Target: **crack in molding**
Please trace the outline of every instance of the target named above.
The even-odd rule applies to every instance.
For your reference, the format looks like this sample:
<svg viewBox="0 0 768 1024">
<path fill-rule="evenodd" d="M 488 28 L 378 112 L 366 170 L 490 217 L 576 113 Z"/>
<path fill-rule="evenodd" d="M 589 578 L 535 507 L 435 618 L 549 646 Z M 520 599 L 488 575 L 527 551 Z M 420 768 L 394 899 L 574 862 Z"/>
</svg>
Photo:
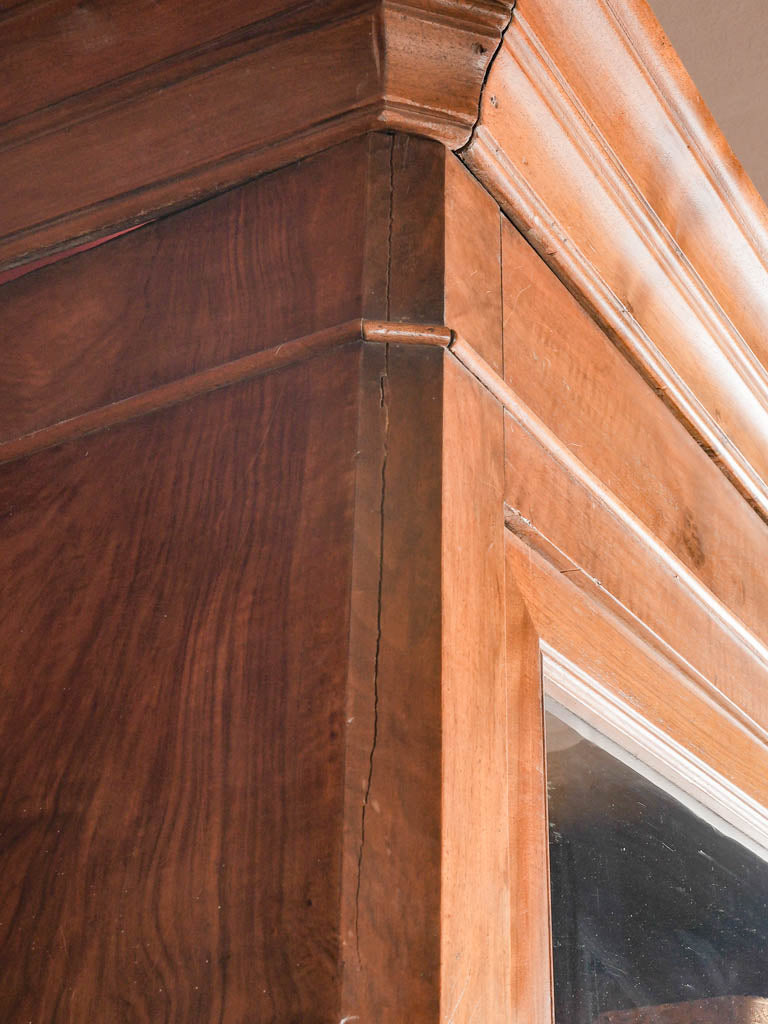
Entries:
<svg viewBox="0 0 768 1024">
<path fill-rule="evenodd" d="M 497 56 L 503 45 L 505 36 L 513 21 L 516 7 L 517 0 L 513 0 L 506 23 L 501 30 L 497 44 L 491 57 L 486 66 L 478 94 L 477 107 L 477 115 L 472 125 L 467 141 L 454 151 L 462 159 L 463 154 L 470 146 L 475 138 L 475 134 L 480 122 L 482 113 L 482 103 L 485 89 Z"/>
</svg>

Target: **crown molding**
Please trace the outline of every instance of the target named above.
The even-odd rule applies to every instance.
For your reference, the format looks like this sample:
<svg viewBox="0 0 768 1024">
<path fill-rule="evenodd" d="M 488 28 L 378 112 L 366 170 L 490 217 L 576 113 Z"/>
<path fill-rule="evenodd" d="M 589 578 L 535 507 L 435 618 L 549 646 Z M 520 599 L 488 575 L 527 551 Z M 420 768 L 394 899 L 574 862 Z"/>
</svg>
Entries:
<svg viewBox="0 0 768 1024">
<path fill-rule="evenodd" d="M 465 144 L 477 119 L 482 84 L 514 4 L 505 0 L 332 0 L 328 3 L 269 0 L 259 21 L 239 24 L 254 14 L 242 0 L 226 0 L 224 13 L 197 11 L 190 30 L 177 4 L 166 5 L 162 27 L 168 37 L 163 50 L 146 2 L 114 1 L 109 31 L 87 18 L 77 18 L 74 0 L 53 7 L 32 3 L 6 13 L 0 45 L 0 67 L 5 62 L 2 105 L 7 120 L 0 127 L 0 176 L 4 183 L 4 201 L 0 210 L 0 271 L 175 210 L 260 174 L 361 133 L 388 128 L 434 138 L 453 149 Z M 79 53 L 80 61 L 69 65 L 45 59 L 58 40 L 58 47 Z M 30 66 L 35 68 L 34 101 L 28 100 Z M 169 52 L 183 38 L 183 52 Z M 13 59 L 20 46 L 25 60 Z"/>
<path fill-rule="evenodd" d="M 461 156 L 552 268 L 607 331 L 755 508 L 768 516 L 768 345 L 764 326 L 768 319 L 768 211 L 730 150 L 644 0 L 519 0 L 510 26 L 489 72 L 476 131 Z"/>
</svg>

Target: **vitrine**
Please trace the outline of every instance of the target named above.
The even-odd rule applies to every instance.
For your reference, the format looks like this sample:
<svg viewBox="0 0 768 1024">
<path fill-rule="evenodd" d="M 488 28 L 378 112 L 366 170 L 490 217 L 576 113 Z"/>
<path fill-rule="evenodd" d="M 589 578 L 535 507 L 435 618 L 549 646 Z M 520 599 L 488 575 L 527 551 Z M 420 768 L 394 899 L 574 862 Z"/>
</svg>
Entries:
<svg viewBox="0 0 768 1024">
<path fill-rule="evenodd" d="M 72 3 L 11 5 L 4 14 L 0 237 L 3 370 L 0 381 L 0 944 L 0 1018 L 11 1021 L 552 1023 L 554 1010 L 544 712 L 554 706 L 722 821 L 759 856 L 768 848 L 768 580 L 766 212 L 642 0 L 333 0 L 329 3 Z M 766 991 L 725 995 L 733 1021 L 759 1020 Z M 640 1021 L 637 1007 L 607 1006 L 600 1021 Z M 687 1021 L 679 1005 L 659 1021 Z"/>
</svg>

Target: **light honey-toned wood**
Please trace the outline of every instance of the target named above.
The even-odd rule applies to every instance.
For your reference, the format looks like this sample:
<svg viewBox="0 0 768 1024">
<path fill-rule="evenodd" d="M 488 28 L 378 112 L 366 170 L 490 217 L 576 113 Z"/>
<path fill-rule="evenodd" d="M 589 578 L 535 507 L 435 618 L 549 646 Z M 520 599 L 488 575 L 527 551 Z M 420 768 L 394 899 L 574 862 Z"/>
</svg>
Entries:
<svg viewBox="0 0 768 1024">
<path fill-rule="evenodd" d="M 768 724 L 764 684 L 768 668 L 768 647 L 759 632 L 752 629 L 728 603 L 720 598 L 619 499 L 609 484 L 581 461 L 565 440 L 561 440 L 461 338 L 457 338 L 450 349 L 497 397 L 507 411 L 505 433 L 506 499 L 511 508 L 510 524 L 558 567 L 607 603 L 643 637 L 707 683 L 725 705 L 732 703 L 764 730 Z"/>
<path fill-rule="evenodd" d="M 89 20 L 74 38 L 97 49 L 92 63 L 45 60 L 72 5 L 34 7 L 54 30 L 36 50 L 30 5 L 5 12 L 17 40 L 0 159 L 8 194 L 0 222 L 0 260 L 9 265 L 192 203 L 195 207 L 4 285 L 0 297 L 9 333 L 0 413 L 0 474 L 6 482 L 6 652 L 15 673 L 5 702 L 8 784 L 20 801 L 30 777 L 45 814 L 20 836 L 5 872 L 12 900 L 33 861 L 47 945 L 33 948 L 17 930 L 0 990 L 8 1012 L 53 1008 L 72 955 L 58 946 L 58 922 L 108 898 L 121 871 L 158 906 L 130 927 L 163 938 L 158 970 L 169 987 L 131 1004 L 138 1019 L 305 1020 L 445 1024 L 552 1024 L 540 642 L 559 653 L 751 800 L 768 805 L 768 589 L 759 570 L 768 556 L 768 530 L 709 457 L 761 508 L 768 447 L 760 328 L 767 310 L 759 209 L 710 130 L 679 105 L 687 87 L 646 44 L 653 26 L 635 0 L 524 0 L 494 60 L 511 2 L 435 0 L 266 5 L 254 24 L 238 0 L 226 0 L 218 21 L 206 2 L 184 20 L 166 4 L 149 47 L 115 45 Z M 146 789 L 147 830 L 133 836 L 136 862 L 92 827 L 87 842 L 66 828 L 77 888 L 64 893 L 41 852 L 57 799 L 96 784 L 92 821 L 123 829 L 136 798 L 105 742 L 148 751 L 139 768 L 159 763 L 168 801 Z M 115 935 L 99 943 L 104 914 L 87 919 L 90 968 L 70 1003 L 72 1020 L 103 1018 L 107 978 L 124 985 Z M 76 710 L 85 753 L 68 749 L 69 682 L 94 691 Z M 174 648 L 194 652 L 189 702 L 176 705 Z M 499 214 L 500 201 L 574 293 L 572 297 Z M 192 995 L 202 934 L 217 940 L 201 996 Z M 100 642 L 118 702 L 104 703 L 90 638 Z M 214 878 L 203 908 L 187 907 L 188 880 Z M 200 571 L 215 602 L 183 614 Z M 115 867 L 101 896 L 85 886 L 104 861 Z M 225 789 L 205 808 L 187 797 L 207 785 Z M 213 872 L 223 838 L 235 882 Z M 170 594 L 171 634 L 151 619 Z M 199 200 L 268 170 L 275 171 L 204 204 Z M 124 0 L 115 0 L 115 25 L 135 24 Z M 23 103 L 19 67 L 38 71 Z M 100 791 L 117 777 L 123 810 Z M 171 682 L 147 698 L 155 669 Z M 67 670 L 73 634 L 83 650 Z M 40 979 L 36 1006 L 25 977 Z"/>
<path fill-rule="evenodd" d="M 434 142 L 401 135 L 395 139 L 392 154 L 392 220 L 388 318 L 444 323 L 449 330 L 460 333 L 498 372 L 502 371 L 500 213 L 496 203 L 453 154 Z"/>
<path fill-rule="evenodd" d="M 503 487 L 503 429 L 501 405 L 460 365 L 448 356 L 445 367 L 443 437 L 442 578 L 443 593 L 442 620 L 443 808 L 441 890 L 441 1023 L 467 1024 L 478 1019 L 502 1023 L 526 1019 L 513 1013 L 518 952 L 519 903 L 528 897 L 510 888 L 510 827 L 516 837 L 518 825 L 536 831 L 533 816 L 541 807 L 517 806 L 517 787 L 511 804 L 523 817 L 510 825 L 509 760 L 528 757 L 528 717 L 507 729 L 508 680 L 505 675 L 504 565 Z M 532 635 L 522 634 L 514 638 L 512 677 L 524 687 L 519 708 L 513 703 L 511 715 L 526 710 L 529 696 L 536 704 L 538 690 L 530 695 Z M 521 887 L 527 887 L 523 867 L 515 860 Z"/>
<path fill-rule="evenodd" d="M 550 925 L 547 791 L 543 717 L 540 639 L 510 567 L 505 544 L 506 651 L 507 721 L 509 740 L 509 834 L 512 972 L 512 1021 L 516 1024 L 553 1024 L 552 973 L 552 939 Z"/>
<path fill-rule="evenodd" d="M 768 515 L 768 352 L 763 331 L 768 311 L 768 213 L 711 120 L 644 0 L 583 0 L 520 0 L 483 90 L 480 121 L 463 157 L 543 256 L 626 351 L 745 496 Z"/>
<path fill-rule="evenodd" d="M 602 1013 L 597 1019 L 597 1024 L 766 1024 L 768 1020 L 768 1000 L 757 998 L 728 996 L 724 997 L 651 1007 L 634 1010 Z"/>
<path fill-rule="evenodd" d="M 502 293 L 500 244 L 498 238 L 502 218 L 496 203 L 454 156 L 448 155 L 446 159 L 445 178 L 445 287 L 444 313 L 445 323 L 471 343 L 482 357 L 500 374 L 503 368 L 501 299 Z"/>
<path fill-rule="evenodd" d="M 759 637 L 768 640 L 768 584 L 760 552 L 768 552 L 768 528 L 727 482 L 670 411 L 648 387 L 509 222 L 504 225 L 504 311 L 505 375 L 508 385 L 550 427 L 574 457 L 600 479 L 685 566 Z M 600 553 L 589 571 L 608 586 L 608 552 Z M 586 568 L 587 564 L 564 539 L 560 546 Z"/>
<path fill-rule="evenodd" d="M 638 711 L 646 721 L 651 722 L 763 806 L 768 806 L 768 744 L 763 730 L 756 731 L 737 705 L 728 706 L 706 687 L 706 682 L 687 672 L 647 641 L 600 600 L 573 584 L 574 574 L 564 572 L 510 531 L 505 534 L 509 570 L 524 599 L 539 638 Z"/>
</svg>

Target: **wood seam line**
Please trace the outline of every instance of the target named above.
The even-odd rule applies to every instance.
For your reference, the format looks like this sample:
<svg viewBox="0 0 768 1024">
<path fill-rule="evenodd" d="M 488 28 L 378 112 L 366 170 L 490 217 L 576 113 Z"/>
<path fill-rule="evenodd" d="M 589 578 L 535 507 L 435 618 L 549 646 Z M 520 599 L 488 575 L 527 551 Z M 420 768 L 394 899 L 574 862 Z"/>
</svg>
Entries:
<svg viewBox="0 0 768 1024">
<path fill-rule="evenodd" d="M 616 495 L 563 444 L 552 430 L 526 405 L 500 376 L 463 338 L 455 337 L 450 347 L 452 353 L 496 398 L 519 426 L 524 430 L 575 480 L 650 551 L 709 617 L 719 622 L 722 629 L 739 641 L 768 673 L 768 646 L 759 638 L 669 549 L 650 530 Z"/>
<path fill-rule="evenodd" d="M 186 401 L 212 391 L 312 358 L 321 353 L 358 340 L 375 343 L 420 344 L 448 347 L 453 337 L 452 331 L 443 326 L 354 319 L 316 332 L 280 343 L 269 348 L 174 380 L 107 405 L 92 409 L 23 435 L 0 443 L 0 464 L 55 446 Z"/>
<path fill-rule="evenodd" d="M 518 510 L 504 503 L 505 527 L 559 572 L 568 575 L 570 582 L 608 608 L 609 613 L 628 626 L 632 632 L 646 642 L 687 677 L 715 706 L 738 724 L 740 728 L 764 745 L 768 747 L 768 731 L 718 688 L 710 679 L 694 666 L 649 625 L 537 527 Z"/>
<path fill-rule="evenodd" d="M 768 485 L 675 368 L 595 266 L 572 240 L 564 244 L 565 232 L 547 206 L 530 188 L 481 126 L 476 135 L 484 165 L 481 174 L 476 163 L 471 171 L 500 204 L 504 212 L 526 237 L 529 224 L 551 225 L 542 236 L 543 242 L 534 246 L 553 272 L 571 290 L 575 283 L 579 302 L 653 389 L 741 495 L 763 520 L 768 522 Z M 756 371 L 766 377 L 760 394 L 750 382 L 751 376 L 742 370 L 741 361 L 730 363 L 742 383 L 758 401 L 768 404 L 768 378 L 762 370 Z M 699 322 L 706 325 L 702 315 L 689 303 Z M 493 183 L 505 182 L 503 194 Z M 727 355 L 726 346 L 718 342 L 718 348 Z"/>
</svg>

